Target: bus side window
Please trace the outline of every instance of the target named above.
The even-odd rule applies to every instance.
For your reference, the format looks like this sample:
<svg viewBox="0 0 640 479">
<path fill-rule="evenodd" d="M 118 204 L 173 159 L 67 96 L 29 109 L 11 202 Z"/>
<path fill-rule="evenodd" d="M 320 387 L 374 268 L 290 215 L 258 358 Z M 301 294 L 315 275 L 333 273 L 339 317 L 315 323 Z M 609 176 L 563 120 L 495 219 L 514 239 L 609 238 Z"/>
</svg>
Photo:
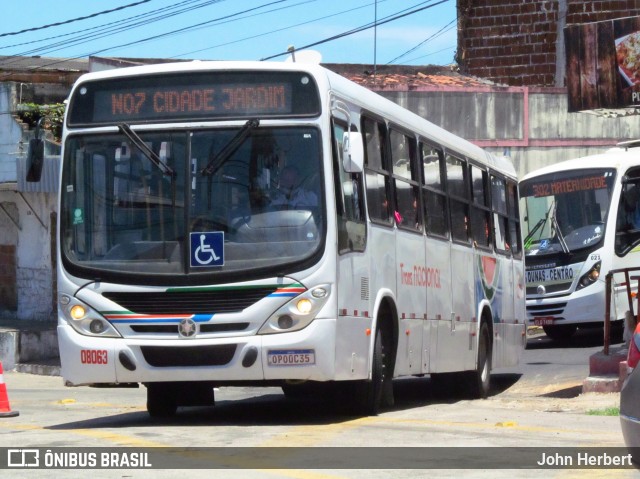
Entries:
<svg viewBox="0 0 640 479">
<path fill-rule="evenodd" d="M 448 210 L 445 190 L 444 192 L 443 167 L 444 156 L 441 149 L 424 143 L 420 143 L 420 148 L 422 167 L 422 181 L 424 205 L 423 206 L 423 212 L 426 224 L 426 229 L 428 234 L 448 238 Z"/>
<path fill-rule="evenodd" d="M 492 236 L 490 225 L 490 211 L 488 207 L 487 173 L 478 167 L 470 165 L 470 176 L 472 191 L 473 201 L 470 213 L 471 233 L 475 245 L 484 248 L 490 248 Z"/>
<path fill-rule="evenodd" d="M 515 182 L 507 181 L 507 201 L 508 223 L 509 232 L 508 234 L 507 241 L 514 256 L 519 257 L 522 250 L 522 240 L 520 232 L 520 222 L 518 200 L 517 185 Z"/>
<path fill-rule="evenodd" d="M 618 208 L 616 230 L 615 250 L 618 255 L 624 255 L 636 245 L 640 242 L 640 183 L 630 182 L 623 184 Z M 626 175 L 629 176 L 629 171 Z"/>
<path fill-rule="evenodd" d="M 448 153 L 445 158 L 446 162 L 447 192 L 448 191 L 450 203 L 451 229 L 452 237 L 455 241 L 468 243 L 470 239 L 469 230 L 469 198 L 470 190 L 468 186 L 468 174 L 466 170 L 467 165 L 466 162 Z"/>
<path fill-rule="evenodd" d="M 384 123 L 379 122 L 363 117 L 362 123 L 365 142 L 365 165 L 367 205 L 369 213 L 369 217 L 374 221 L 392 226 L 392 221 L 390 198 L 390 178 L 389 171 L 386 165 L 385 143 L 386 135 L 386 128 Z"/>
<path fill-rule="evenodd" d="M 416 231 L 422 231 L 422 223 L 419 205 L 419 170 L 415 167 L 416 161 L 416 148 L 415 139 L 396 130 L 390 129 L 391 159 L 393 166 L 393 176 L 396 210 L 397 208 L 396 220 L 400 227 Z"/>
<path fill-rule="evenodd" d="M 336 206 L 338 218 L 338 244 L 339 254 L 351 251 L 364 251 L 366 246 L 366 228 L 362 189 L 362 173 L 345 173 L 343 166 L 343 147 L 342 142 L 347 126 L 334 118 L 333 125 L 333 164 L 335 183 Z"/>
<path fill-rule="evenodd" d="M 506 186 L 504 179 L 491 175 L 491 193 L 492 211 L 494 227 L 494 236 L 496 249 L 501 252 L 507 252 L 511 249 L 507 239 L 508 224 L 507 213 Z"/>
</svg>

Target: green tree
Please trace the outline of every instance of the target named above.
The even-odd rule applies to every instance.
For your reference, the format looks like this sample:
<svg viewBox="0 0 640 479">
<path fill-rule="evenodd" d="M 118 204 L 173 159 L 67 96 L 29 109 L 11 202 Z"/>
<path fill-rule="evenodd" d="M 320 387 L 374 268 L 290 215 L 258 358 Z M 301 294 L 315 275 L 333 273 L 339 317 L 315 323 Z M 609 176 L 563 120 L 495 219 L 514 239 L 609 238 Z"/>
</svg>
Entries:
<svg viewBox="0 0 640 479">
<path fill-rule="evenodd" d="M 65 107 L 63 103 L 47 105 L 40 105 L 33 103 L 23 103 L 17 114 L 19 118 L 31 128 L 35 128 L 41 119 L 40 127 L 52 132 L 55 141 L 60 142 L 62 134 L 62 129 Z"/>
</svg>

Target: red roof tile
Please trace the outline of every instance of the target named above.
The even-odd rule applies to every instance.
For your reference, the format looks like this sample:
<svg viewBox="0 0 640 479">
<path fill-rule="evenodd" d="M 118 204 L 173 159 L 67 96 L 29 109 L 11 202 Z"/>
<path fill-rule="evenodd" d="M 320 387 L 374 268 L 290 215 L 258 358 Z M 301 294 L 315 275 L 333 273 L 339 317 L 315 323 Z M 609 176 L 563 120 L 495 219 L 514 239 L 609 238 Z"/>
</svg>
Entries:
<svg viewBox="0 0 640 479">
<path fill-rule="evenodd" d="M 380 91 L 387 90 L 422 90 L 443 87 L 456 87 L 465 88 L 498 86 L 493 82 L 475 77 L 462 75 L 450 67 L 443 67 L 430 65 L 426 66 L 405 66 L 385 65 L 377 67 L 374 75 L 372 65 L 346 64 L 324 64 L 325 67 L 367 88 Z"/>
</svg>

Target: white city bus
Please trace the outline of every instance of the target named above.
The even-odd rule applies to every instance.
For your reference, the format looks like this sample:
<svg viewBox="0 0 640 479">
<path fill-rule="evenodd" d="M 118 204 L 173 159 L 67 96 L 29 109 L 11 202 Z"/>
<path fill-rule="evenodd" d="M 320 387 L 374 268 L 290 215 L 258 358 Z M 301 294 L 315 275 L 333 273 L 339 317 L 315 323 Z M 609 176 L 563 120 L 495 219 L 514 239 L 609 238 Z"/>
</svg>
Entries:
<svg viewBox="0 0 640 479">
<path fill-rule="evenodd" d="M 610 270 L 640 266 L 640 213 L 637 190 L 640 186 L 640 150 L 631 144 L 621 145 L 602 154 L 561 162 L 526 175 L 520 182 L 521 210 L 524 217 L 523 228 L 526 270 L 527 324 L 542 326 L 549 338 L 563 340 L 572 336 L 578 327 L 602 326 L 605 316 L 605 277 Z M 630 310 L 626 287 L 626 278 L 622 275 L 613 275 L 611 318 L 618 331 L 622 331 L 625 313 Z M 631 284 L 633 292 L 637 291 L 637 284 Z"/>
<path fill-rule="evenodd" d="M 68 385 L 146 385 L 148 412 L 153 416 L 174 415 L 178 406 L 213 403 L 213 387 L 236 385 L 278 385 L 289 395 L 325 386 L 360 414 L 372 414 L 393 402 L 392 377 L 430 375 L 435 379 L 460 379 L 479 398 L 488 395 L 491 367 L 516 365 L 524 345 L 524 263 L 521 246 L 515 170 L 508 161 L 496 158 L 389 101 L 317 65 L 253 62 L 191 62 L 131 68 L 83 75 L 71 90 L 64 126 L 59 215 L 59 341 L 63 377 Z"/>
</svg>

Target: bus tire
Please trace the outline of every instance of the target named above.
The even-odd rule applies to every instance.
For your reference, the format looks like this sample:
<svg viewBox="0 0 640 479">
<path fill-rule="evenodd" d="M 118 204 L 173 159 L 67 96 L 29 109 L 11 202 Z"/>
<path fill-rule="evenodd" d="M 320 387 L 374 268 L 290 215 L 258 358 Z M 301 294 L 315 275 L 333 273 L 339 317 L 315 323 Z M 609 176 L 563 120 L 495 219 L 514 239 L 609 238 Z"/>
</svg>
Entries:
<svg viewBox="0 0 640 479">
<path fill-rule="evenodd" d="M 177 395 L 177 391 L 171 384 L 155 383 L 150 383 L 146 385 L 147 389 L 147 411 L 150 416 L 156 418 L 163 418 L 175 416 L 178 406 Z"/>
<path fill-rule="evenodd" d="M 492 357 L 492 348 L 491 337 L 487 323 L 483 321 L 480 326 L 478 346 L 478 352 L 477 365 L 475 370 L 469 372 L 469 392 L 471 397 L 475 399 L 483 399 L 487 398 L 490 392 L 490 377 Z"/>
<path fill-rule="evenodd" d="M 577 325 L 573 324 L 561 324 L 563 325 L 543 326 L 543 329 L 546 335 L 551 339 L 555 341 L 565 341 L 569 339 L 573 336 L 577 329 Z"/>
<path fill-rule="evenodd" d="M 389 359 L 385 337 L 380 327 L 376 331 L 373 354 L 371 380 L 355 381 L 353 394 L 351 402 L 353 413 L 357 415 L 374 416 L 378 414 L 383 404 L 383 400 L 385 397 L 385 390 L 391 387 L 391 377 L 392 373 L 389 369 Z M 387 398 L 384 402 L 388 405 L 389 399 Z"/>
</svg>

